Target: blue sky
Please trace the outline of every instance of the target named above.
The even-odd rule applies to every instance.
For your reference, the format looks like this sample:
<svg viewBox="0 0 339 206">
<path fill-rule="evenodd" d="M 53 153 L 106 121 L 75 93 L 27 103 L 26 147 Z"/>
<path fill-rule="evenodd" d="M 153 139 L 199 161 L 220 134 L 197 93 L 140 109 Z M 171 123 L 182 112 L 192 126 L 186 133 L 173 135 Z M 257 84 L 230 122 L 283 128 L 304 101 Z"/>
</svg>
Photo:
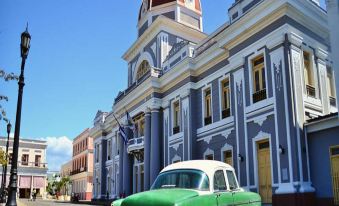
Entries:
<svg viewBox="0 0 339 206">
<path fill-rule="evenodd" d="M 20 56 L 20 35 L 26 27 L 26 22 L 29 22 L 29 31 L 32 36 L 31 49 L 26 63 L 25 76 L 26 85 L 24 89 L 21 129 L 21 136 L 26 138 L 45 139 L 50 143 L 49 156 L 53 156 L 66 151 L 63 159 L 49 159 L 49 161 L 62 162 L 71 155 L 70 146 L 61 147 L 70 143 L 69 139 L 73 139 L 86 128 L 92 126 L 92 121 L 98 109 L 105 111 L 110 111 L 116 94 L 127 87 L 127 63 L 120 59 L 122 55 L 136 39 L 137 35 L 136 26 L 138 11 L 142 0 L 32 0 L 0 0 L 0 67 L 8 72 L 18 73 L 21 61 Z M 231 0 L 202 0 L 205 33 L 210 33 L 227 21 L 227 9 L 235 1 Z M 8 96 L 10 101 L 1 103 L 6 110 L 14 125 L 17 99 L 17 82 L 6 83 L 0 79 L 0 93 Z M 4 122 L 0 122 L 0 135 L 4 136 L 6 131 Z M 55 170 L 57 165 L 52 166 Z M 58 145 L 57 150 L 54 145 Z"/>
</svg>

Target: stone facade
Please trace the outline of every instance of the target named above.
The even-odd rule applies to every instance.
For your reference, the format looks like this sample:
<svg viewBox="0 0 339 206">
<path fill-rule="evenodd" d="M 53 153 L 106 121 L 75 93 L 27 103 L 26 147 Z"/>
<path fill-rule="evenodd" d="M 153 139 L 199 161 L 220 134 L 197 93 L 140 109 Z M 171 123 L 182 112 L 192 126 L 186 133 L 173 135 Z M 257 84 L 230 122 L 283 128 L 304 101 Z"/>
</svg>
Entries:
<svg viewBox="0 0 339 206">
<path fill-rule="evenodd" d="M 327 20 L 327 15 L 317 1 L 291 0 L 244 0 L 235 2 L 228 10 L 230 20 L 210 35 L 181 22 L 180 18 L 172 19 L 164 16 L 159 16 L 147 26 L 137 40 L 123 56 L 128 63 L 128 89 L 119 93 L 110 112 L 98 112 L 90 132 L 94 140 L 95 156 L 93 192 L 93 199 L 111 199 L 149 189 L 162 168 L 175 162 L 196 159 L 213 159 L 227 162 L 235 168 L 240 184 L 244 189 L 260 193 L 264 202 L 282 206 L 287 202 L 291 205 L 311 205 L 318 188 L 313 187 L 310 171 L 307 135 L 304 125 L 307 120 L 332 113 L 337 112 L 333 73 L 330 59 Z M 121 124 L 128 139 L 127 145 L 122 140 L 118 125 Z M 173 8 L 182 8 L 178 0 L 170 3 Z M 132 118 L 132 122 L 127 118 L 126 110 Z"/>
</svg>

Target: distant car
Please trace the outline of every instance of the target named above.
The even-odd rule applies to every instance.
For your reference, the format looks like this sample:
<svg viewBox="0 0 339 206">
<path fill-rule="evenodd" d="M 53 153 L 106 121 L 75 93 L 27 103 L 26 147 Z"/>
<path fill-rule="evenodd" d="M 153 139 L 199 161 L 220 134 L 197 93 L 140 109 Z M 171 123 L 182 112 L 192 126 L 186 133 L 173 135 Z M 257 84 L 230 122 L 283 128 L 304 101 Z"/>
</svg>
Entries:
<svg viewBox="0 0 339 206">
<path fill-rule="evenodd" d="M 152 186 L 150 191 L 148 191 L 132 195 L 124 199 L 117 200 L 112 203 L 112 206 L 205 206 L 244 205 L 257 206 L 261 206 L 261 198 L 257 193 L 247 192 L 240 188 L 237 181 L 234 170 L 230 165 L 218 161 L 202 160 L 195 160 L 172 164 L 163 169 Z"/>
<path fill-rule="evenodd" d="M 79 194 L 77 193 L 71 193 L 71 202 L 79 202 Z"/>
</svg>

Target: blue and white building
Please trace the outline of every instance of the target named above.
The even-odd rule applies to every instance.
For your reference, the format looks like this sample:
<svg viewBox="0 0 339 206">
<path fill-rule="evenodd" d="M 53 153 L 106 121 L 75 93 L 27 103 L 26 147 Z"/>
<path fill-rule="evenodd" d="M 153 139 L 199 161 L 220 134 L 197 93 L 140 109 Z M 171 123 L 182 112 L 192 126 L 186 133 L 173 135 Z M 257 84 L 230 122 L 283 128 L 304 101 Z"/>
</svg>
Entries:
<svg viewBox="0 0 339 206">
<path fill-rule="evenodd" d="M 212 33 L 208 35 L 203 32 L 202 6 L 199 0 L 143 0 L 139 11 L 138 28 L 138 38 L 123 56 L 128 64 L 128 88 L 117 95 L 111 112 L 97 112 L 90 134 L 94 139 L 94 158 L 93 199 L 115 198 L 123 194 L 128 195 L 149 189 L 161 169 L 174 162 L 195 159 L 213 159 L 230 163 L 235 169 L 242 188 L 260 193 L 263 202 L 277 205 L 315 205 L 319 188 L 314 186 L 310 169 L 310 161 L 307 133 L 305 123 L 309 120 L 337 112 L 334 74 L 332 66 L 327 12 L 319 6 L 318 0 L 236 0 L 228 10 L 229 21 Z M 119 132 L 119 125 L 115 119 L 114 114 L 122 124 L 129 143 L 124 143 Z M 127 120 L 126 109 L 133 120 L 134 126 Z"/>
</svg>

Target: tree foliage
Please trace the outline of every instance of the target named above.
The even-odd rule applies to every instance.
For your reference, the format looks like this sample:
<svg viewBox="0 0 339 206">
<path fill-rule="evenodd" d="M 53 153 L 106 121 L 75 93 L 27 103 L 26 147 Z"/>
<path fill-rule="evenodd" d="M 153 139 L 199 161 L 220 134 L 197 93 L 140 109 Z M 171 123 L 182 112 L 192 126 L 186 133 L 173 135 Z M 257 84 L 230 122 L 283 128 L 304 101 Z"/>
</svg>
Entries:
<svg viewBox="0 0 339 206">
<path fill-rule="evenodd" d="M 7 73 L 2 69 L 0 67 L 0 79 L 4 79 L 7 82 L 13 80 L 19 81 L 18 80 L 18 76 L 13 73 Z M 8 101 L 8 97 L 4 95 L 0 94 L 0 122 L 3 118 L 4 121 L 8 123 L 9 122 L 6 116 L 6 113 L 4 109 L 1 104 L 1 101 Z"/>
<path fill-rule="evenodd" d="M 59 181 L 55 180 L 53 182 L 49 182 L 47 188 L 47 192 L 52 195 L 56 195 L 54 194 L 61 192 L 61 189 L 64 189 L 66 195 L 67 194 L 68 194 L 69 187 L 71 183 L 71 180 L 69 176 L 65 176 L 67 177 L 62 177 Z"/>
<path fill-rule="evenodd" d="M 69 176 L 65 176 L 67 177 L 63 177 L 61 181 L 62 183 L 62 185 L 64 189 L 66 194 L 68 194 L 69 185 L 71 184 L 71 180 Z"/>
<path fill-rule="evenodd" d="M 0 147 L 0 164 L 2 165 L 6 165 L 7 164 L 7 160 L 5 151 L 3 151 Z"/>
</svg>

